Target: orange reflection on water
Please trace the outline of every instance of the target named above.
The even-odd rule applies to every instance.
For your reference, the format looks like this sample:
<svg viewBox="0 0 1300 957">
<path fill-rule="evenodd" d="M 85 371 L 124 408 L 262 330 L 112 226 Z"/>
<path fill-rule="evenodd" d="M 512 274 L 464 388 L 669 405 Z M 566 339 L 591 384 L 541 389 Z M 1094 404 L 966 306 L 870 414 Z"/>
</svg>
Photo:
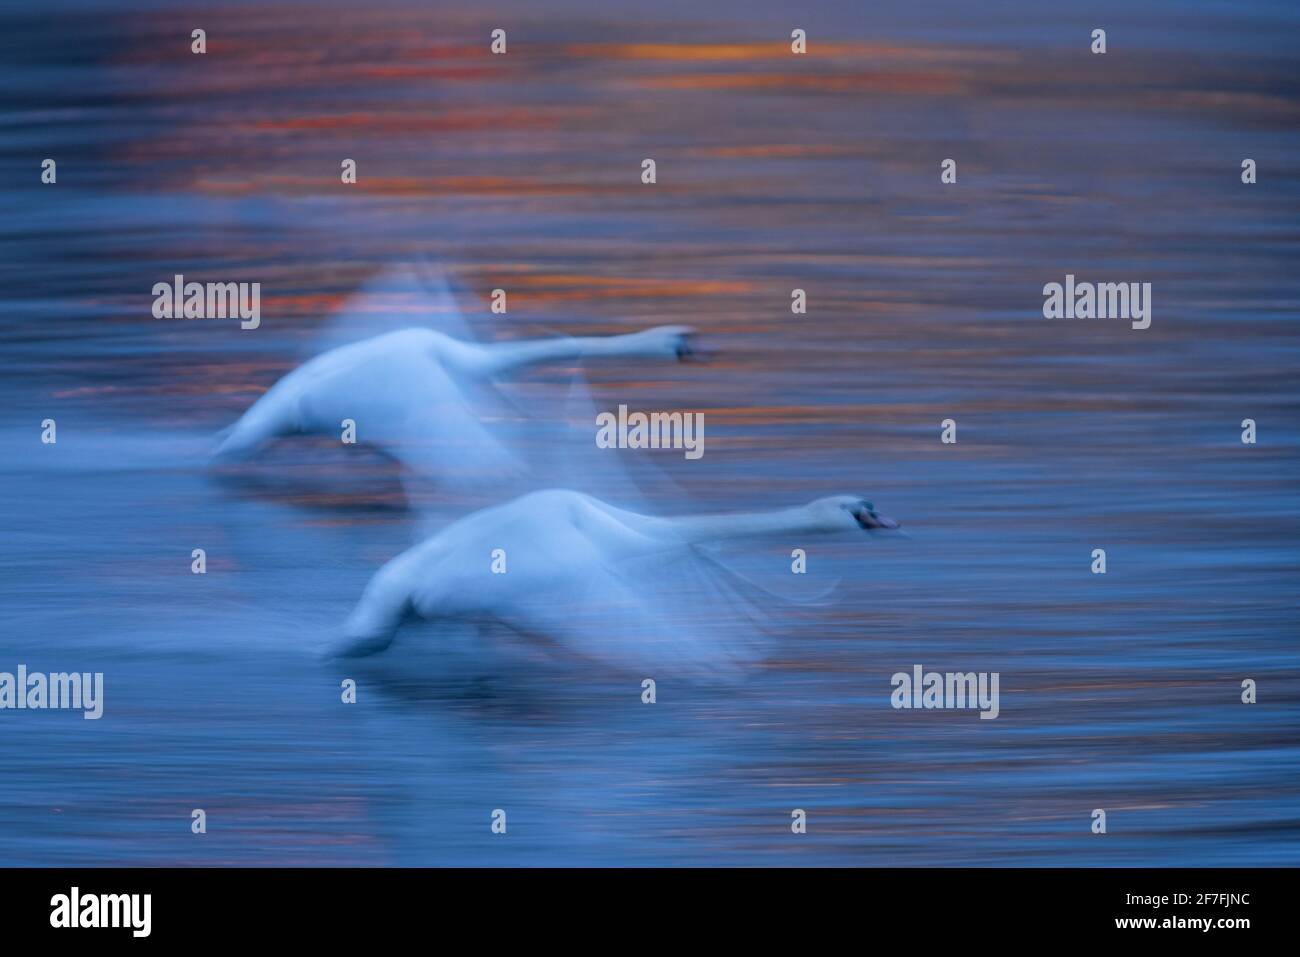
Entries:
<svg viewBox="0 0 1300 957">
<path fill-rule="evenodd" d="M 698 90 L 777 89 L 793 91 L 842 92 L 862 92 L 904 94 L 947 95 L 965 91 L 965 82 L 953 73 L 929 72 L 904 73 L 900 72 L 860 73 L 808 75 L 781 73 L 700 74 L 640 78 L 631 82 L 646 89 L 694 89 Z"/>
</svg>

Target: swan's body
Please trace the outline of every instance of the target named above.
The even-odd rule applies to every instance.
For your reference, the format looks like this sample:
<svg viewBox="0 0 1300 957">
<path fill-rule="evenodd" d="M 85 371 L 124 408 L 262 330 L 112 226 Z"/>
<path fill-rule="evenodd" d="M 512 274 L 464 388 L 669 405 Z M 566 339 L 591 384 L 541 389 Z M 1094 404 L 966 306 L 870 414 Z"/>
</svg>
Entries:
<svg viewBox="0 0 1300 957">
<path fill-rule="evenodd" d="M 624 669 L 662 667 L 675 671 L 725 671 L 762 654 L 755 627 L 763 616 L 761 593 L 708 555 L 698 546 L 735 537 L 797 535 L 898 527 L 858 497 L 843 496 L 819 500 L 798 508 L 764 513 L 686 517 L 653 517 L 620 509 L 587 495 L 562 489 L 531 493 L 505 504 L 475 512 L 393 559 L 374 576 L 344 628 L 345 637 L 335 653 L 354 657 L 386 650 L 408 614 L 435 621 L 467 621 L 500 625 L 518 634 L 560 644 L 571 651 Z M 504 574 L 492 570 L 495 549 L 501 549 L 507 562 Z M 700 611 L 715 620 L 703 623 Z"/>
<path fill-rule="evenodd" d="M 423 475 L 445 480 L 453 470 L 466 481 L 522 467 L 507 443 L 493 431 L 493 419 L 507 405 L 493 387 L 496 378 L 532 364 L 597 357 L 680 358 L 690 354 L 687 326 L 666 326 L 618 336 L 561 338 L 487 344 L 464 341 L 426 327 L 404 328 L 334 348 L 305 363 L 282 378 L 237 421 L 219 446 L 217 456 L 248 454 L 273 437 L 298 433 L 342 434 L 345 419 L 355 423 L 356 440 L 380 446 Z"/>
</svg>

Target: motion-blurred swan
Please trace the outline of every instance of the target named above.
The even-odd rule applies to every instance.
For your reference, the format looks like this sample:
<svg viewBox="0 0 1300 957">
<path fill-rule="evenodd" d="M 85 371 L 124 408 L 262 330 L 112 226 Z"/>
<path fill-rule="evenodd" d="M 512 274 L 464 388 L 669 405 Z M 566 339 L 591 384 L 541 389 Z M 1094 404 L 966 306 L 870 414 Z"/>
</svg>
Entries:
<svg viewBox="0 0 1300 957">
<path fill-rule="evenodd" d="M 355 422 L 356 440 L 380 446 L 423 475 L 444 479 L 453 471 L 467 482 L 523 467 L 510 445 L 492 430 L 494 417 L 500 417 L 503 400 L 495 391 L 495 380 L 523 367 L 548 362 L 597 358 L 685 358 L 691 354 L 688 326 L 662 326 L 635 333 L 603 337 L 573 337 L 484 344 L 461 340 L 425 326 L 405 328 L 333 348 L 289 373 L 253 404 L 227 433 L 217 450 L 218 458 L 248 454 L 273 437 L 299 433 L 340 434 L 344 420 Z"/>
<path fill-rule="evenodd" d="M 370 655 L 387 649 L 408 614 L 441 623 L 466 622 L 499 626 L 530 639 L 562 645 L 567 650 L 624 669 L 663 666 L 676 673 L 729 671 L 762 655 L 761 627 L 770 595 L 733 573 L 701 548 L 710 543 L 745 537 L 784 537 L 899 528 L 896 522 L 877 513 L 871 503 L 855 496 L 825 497 L 799 507 L 770 512 L 658 518 L 617 508 L 593 497 L 568 490 L 546 490 L 468 515 L 387 563 L 370 581 L 333 651 L 342 656 Z"/>
</svg>

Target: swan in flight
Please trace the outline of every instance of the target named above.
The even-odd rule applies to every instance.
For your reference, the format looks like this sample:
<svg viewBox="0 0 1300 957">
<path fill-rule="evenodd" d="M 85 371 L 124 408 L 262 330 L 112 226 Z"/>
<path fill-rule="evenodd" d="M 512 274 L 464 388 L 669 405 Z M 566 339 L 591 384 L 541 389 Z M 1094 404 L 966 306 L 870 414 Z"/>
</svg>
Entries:
<svg viewBox="0 0 1300 957">
<path fill-rule="evenodd" d="M 706 551 L 710 545 L 732 539 L 897 529 L 899 524 L 877 512 L 871 502 L 855 496 L 834 496 L 789 509 L 761 513 L 655 517 L 617 508 L 584 493 L 556 489 L 534 492 L 466 516 L 388 562 L 372 578 L 331 652 L 351 658 L 382 652 L 392 643 L 400 624 L 410 615 L 448 626 L 470 624 L 499 628 L 532 641 L 541 641 L 624 670 L 664 667 L 676 673 L 728 674 L 763 655 L 762 631 L 773 596 L 737 575 Z"/>
<path fill-rule="evenodd" d="M 445 280 L 439 273 L 431 282 L 405 266 L 382 275 L 331 323 L 327 333 L 337 344 L 287 374 L 253 404 L 225 434 L 215 453 L 216 460 L 248 456 L 273 437 L 301 433 L 342 434 L 345 419 L 354 423 L 356 442 L 379 446 L 422 477 L 461 487 L 472 487 L 503 475 L 521 475 L 530 468 L 521 455 L 522 442 L 511 437 L 506 423 L 530 419 L 525 402 L 501 386 L 501 380 L 524 368 L 544 363 L 613 358 L 685 360 L 693 355 L 690 326 L 668 325 L 622 335 L 570 337 L 491 343 L 474 342 Z M 418 325 L 377 307 L 380 292 L 401 295 L 423 313 L 419 320 L 443 326 Z M 534 417 L 535 430 L 549 427 L 540 417 Z M 373 335 L 377 323 L 393 327 Z M 358 341 L 358 326 L 367 331 Z"/>
</svg>

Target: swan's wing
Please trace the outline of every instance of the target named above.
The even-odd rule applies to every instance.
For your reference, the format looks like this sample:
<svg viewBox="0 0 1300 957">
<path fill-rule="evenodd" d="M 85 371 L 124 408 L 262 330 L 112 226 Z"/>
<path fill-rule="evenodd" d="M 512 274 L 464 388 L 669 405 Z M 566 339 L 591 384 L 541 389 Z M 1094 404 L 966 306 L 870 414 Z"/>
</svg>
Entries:
<svg viewBox="0 0 1300 957">
<path fill-rule="evenodd" d="M 508 501 L 541 488 L 566 488 L 633 511 L 651 512 L 650 495 L 671 497 L 675 488 L 648 460 L 646 451 L 597 448 L 595 413 L 584 366 L 579 364 L 562 371 L 529 376 L 520 381 L 485 381 L 457 384 L 465 407 L 453 410 L 438 406 L 409 424 L 410 438 L 399 458 L 413 470 L 404 481 L 408 498 L 418 515 L 415 531 L 417 540 L 438 531 L 459 513 Z M 451 430 L 453 438 L 464 437 L 464 452 L 440 451 L 437 443 L 418 442 L 421 433 L 432 435 L 452 412 L 460 425 Z M 436 488 L 424 478 L 445 462 L 459 471 L 453 481 Z M 453 502 L 448 499 L 449 492 L 458 493 Z"/>
<path fill-rule="evenodd" d="M 422 541 L 465 514 L 510 500 L 544 485 L 529 459 L 531 443 L 540 437 L 529 435 L 529 417 L 512 405 L 507 394 L 490 382 L 460 383 L 440 368 L 434 377 L 439 384 L 425 383 L 430 398 L 412 403 L 397 435 L 393 436 L 391 454 L 403 464 L 402 482 L 408 505 L 414 514 L 413 541 Z"/>
<path fill-rule="evenodd" d="M 828 565 L 816 540 L 805 541 L 795 538 L 783 544 L 742 538 L 704 543 L 698 546 L 707 555 L 735 575 L 774 600 L 795 605 L 811 605 L 827 602 L 839 589 L 843 582 L 841 577 L 828 571 Z M 802 573 L 793 572 L 796 547 L 802 551 Z"/>
<path fill-rule="evenodd" d="M 583 366 L 572 369 L 566 393 L 553 418 L 548 440 L 531 462 L 547 486 L 580 491 L 615 507 L 647 516 L 679 511 L 689 496 L 660 464 L 663 456 L 682 455 L 678 450 L 602 449 L 595 444 L 597 410 Z M 698 554 L 768 607 L 819 603 L 830 597 L 842 583 L 812 549 L 811 570 L 793 575 L 791 547 L 743 538 L 695 545 Z M 533 409 L 548 407 L 534 403 Z"/>
<path fill-rule="evenodd" d="M 598 409 L 591 393 L 586 366 L 580 363 L 567 369 L 566 378 L 558 382 L 520 385 L 522 401 L 530 410 L 531 433 L 540 440 L 532 443 L 527 457 L 538 486 L 571 489 L 626 510 L 650 514 L 660 510 L 654 502 L 681 501 L 683 492 L 653 460 L 656 455 L 682 454 L 666 450 L 599 448 L 596 443 Z"/>
<path fill-rule="evenodd" d="M 378 447 L 402 464 L 401 479 L 407 502 L 415 511 L 417 537 L 443 526 L 450 517 L 505 500 L 531 487 L 521 478 L 527 471 L 518 453 L 524 451 L 517 437 L 528 432 L 518 425 L 527 417 L 504 387 L 472 376 L 463 376 L 443 366 L 429 330 L 462 342 L 475 343 L 474 326 L 460 306 L 471 298 L 455 290 L 443 269 L 426 263 L 404 263 L 381 270 L 321 327 L 311 349 L 316 355 L 283 378 L 222 436 L 222 452 L 249 452 L 273 436 L 298 431 L 339 435 L 347 420 L 355 421 L 357 442 Z"/>
<path fill-rule="evenodd" d="M 404 406 L 381 431 L 381 441 L 414 475 L 433 480 L 450 491 L 504 487 L 522 468 L 500 433 L 511 413 L 488 388 L 469 389 L 435 362 L 422 367 L 417 381 L 398 383 Z"/>
<path fill-rule="evenodd" d="M 525 485 L 529 469 L 517 443 L 510 440 L 520 415 L 487 383 L 463 383 L 436 363 L 423 364 L 413 381 L 390 378 L 384 389 L 397 389 L 402 402 L 373 438 L 403 465 L 402 482 L 409 507 L 415 514 L 413 537 L 420 541 L 461 515 L 512 498 Z"/>
<path fill-rule="evenodd" d="M 626 672 L 659 680 L 737 677 L 767 654 L 773 641 L 769 630 L 774 622 L 761 596 L 702 552 L 690 546 L 679 546 L 611 563 L 582 563 L 575 573 L 524 603 L 515 603 L 506 624 L 525 634 L 537 634 L 566 650 Z"/>
<path fill-rule="evenodd" d="M 478 339 L 462 305 L 471 298 L 454 286 L 443 268 L 430 261 L 416 261 L 392 265 L 381 270 L 352 295 L 319 329 L 310 346 L 311 353 L 316 354 L 405 328 L 416 327 L 430 328 L 457 339 L 472 342 Z"/>
<path fill-rule="evenodd" d="M 457 377 L 434 361 L 405 361 L 399 355 L 371 372 L 371 380 L 365 387 L 378 419 L 363 437 L 380 445 L 404 466 L 402 481 L 408 503 L 416 515 L 414 536 L 417 540 L 444 526 L 453 516 L 503 500 L 523 490 L 526 470 L 517 439 L 519 421 L 525 417 L 508 389 L 493 382 Z M 455 285 L 440 264 L 425 260 L 392 265 L 375 275 L 324 326 L 315 346 L 324 351 L 415 326 L 430 329 L 460 341 L 475 343 L 485 322 L 482 309 L 462 307 L 474 299 Z"/>
</svg>

